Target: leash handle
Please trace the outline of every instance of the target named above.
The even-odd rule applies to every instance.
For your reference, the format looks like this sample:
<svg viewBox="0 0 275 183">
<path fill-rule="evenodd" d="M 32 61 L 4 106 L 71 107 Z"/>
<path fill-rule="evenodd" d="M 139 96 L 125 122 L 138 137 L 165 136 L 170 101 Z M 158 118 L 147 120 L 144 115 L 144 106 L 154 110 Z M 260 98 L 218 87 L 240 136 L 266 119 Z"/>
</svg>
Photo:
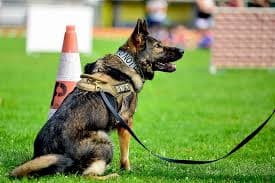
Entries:
<svg viewBox="0 0 275 183">
<path fill-rule="evenodd" d="M 152 151 L 144 145 L 141 141 L 132 130 L 124 121 L 111 104 L 103 91 L 100 91 L 101 96 L 106 105 L 111 112 L 114 116 L 117 121 L 119 126 L 127 130 L 136 141 L 147 151 L 152 155 L 160 159 L 171 163 L 184 164 L 206 164 L 218 161 L 222 159 L 226 158 L 231 155 L 242 147 L 249 142 L 252 138 L 258 134 L 261 130 L 268 122 L 271 119 L 275 112 L 274 108 L 273 111 L 271 115 L 255 130 L 251 133 L 236 146 L 228 153 L 225 155 L 219 158 L 212 160 L 192 160 L 178 159 L 168 158 L 160 155 Z"/>
</svg>

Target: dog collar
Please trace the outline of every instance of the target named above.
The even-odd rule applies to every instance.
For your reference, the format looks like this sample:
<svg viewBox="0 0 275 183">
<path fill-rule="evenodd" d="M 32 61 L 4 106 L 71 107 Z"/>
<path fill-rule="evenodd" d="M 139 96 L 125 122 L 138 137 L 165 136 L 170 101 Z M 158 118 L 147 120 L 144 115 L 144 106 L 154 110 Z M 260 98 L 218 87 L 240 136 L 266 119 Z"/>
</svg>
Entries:
<svg viewBox="0 0 275 183">
<path fill-rule="evenodd" d="M 128 66 L 129 67 L 135 70 L 136 72 L 141 78 L 142 83 L 146 82 L 145 81 L 144 75 L 141 69 L 136 63 L 134 57 L 127 52 L 126 51 L 118 50 L 116 54 L 115 55 L 122 60 L 122 62 Z M 134 83 L 136 84 L 132 77 L 131 77 Z"/>
<path fill-rule="evenodd" d="M 117 56 L 129 67 L 136 70 L 137 72 L 138 68 L 138 67 L 136 63 L 135 64 L 135 60 L 133 56 L 126 52 L 121 50 L 120 51 L 119 49 L 115 55 Z"/>
</svg>

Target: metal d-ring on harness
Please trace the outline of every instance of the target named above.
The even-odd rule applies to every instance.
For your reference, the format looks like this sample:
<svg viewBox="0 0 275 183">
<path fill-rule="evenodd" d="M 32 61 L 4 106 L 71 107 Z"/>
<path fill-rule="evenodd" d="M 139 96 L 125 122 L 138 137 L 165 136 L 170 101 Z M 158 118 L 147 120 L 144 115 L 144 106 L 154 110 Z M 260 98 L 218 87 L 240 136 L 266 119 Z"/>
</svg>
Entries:
<svg viewBox="0 0 275 183">
<path fill-rule="evenodd" d="M 271 115 L 255 130 L 251 133 L 237 145 L 228 153 L 225 155 L 219 158 L 212 160 L 190 160 L 178 159 L 168 158 L 160 155 L 152 151 L 143 144 L 131 129 L 124 121 L 111 104 L 105 94 L 104 91 L 100 90 L 100 92 L 101 96 L 105 103 L 108 108 L 114 116 L 118 123 L 117 124 L 121 127 L 127 130 L 138 143 L 146 150 L 151 154 L 156 157 L 162 160 L 173 163 L 184 164 L 205 164 L 215 162 L 220 160 L 226 158 L 238 150 L 250 141 L 254 136 L 258 134 L 261 130 L 268 122 L 271 119 L 275 112 L 274 108 L 273 111 Z"/>
</svg>

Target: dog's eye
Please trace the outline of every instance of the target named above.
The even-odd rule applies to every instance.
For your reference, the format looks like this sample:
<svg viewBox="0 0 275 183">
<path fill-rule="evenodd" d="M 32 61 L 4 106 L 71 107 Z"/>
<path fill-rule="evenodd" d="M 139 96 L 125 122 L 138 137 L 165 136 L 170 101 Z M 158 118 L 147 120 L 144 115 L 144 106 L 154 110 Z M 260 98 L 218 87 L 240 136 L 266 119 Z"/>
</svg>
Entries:
<svg viewBox="0 0 275 183">
<path fill-rule="evenodd" d="M 160 44 L 156 44 L 155 47 L 157 48 L 161 48 L 161 45 Z"/>
</svg>

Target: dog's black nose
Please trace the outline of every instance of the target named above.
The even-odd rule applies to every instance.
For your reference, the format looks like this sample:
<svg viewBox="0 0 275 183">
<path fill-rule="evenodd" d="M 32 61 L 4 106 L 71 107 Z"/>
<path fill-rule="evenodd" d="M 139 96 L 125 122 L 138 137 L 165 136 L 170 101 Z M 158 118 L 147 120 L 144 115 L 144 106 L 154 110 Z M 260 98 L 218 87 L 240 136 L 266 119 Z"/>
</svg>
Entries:
<svg viewBox="0 0 275 183">
<path fill-rule="evenodd" d="M 184 49 L 180 48 L 178 48 L 179 52 L 182 54 L 184 54 Z"/>
</svg>

